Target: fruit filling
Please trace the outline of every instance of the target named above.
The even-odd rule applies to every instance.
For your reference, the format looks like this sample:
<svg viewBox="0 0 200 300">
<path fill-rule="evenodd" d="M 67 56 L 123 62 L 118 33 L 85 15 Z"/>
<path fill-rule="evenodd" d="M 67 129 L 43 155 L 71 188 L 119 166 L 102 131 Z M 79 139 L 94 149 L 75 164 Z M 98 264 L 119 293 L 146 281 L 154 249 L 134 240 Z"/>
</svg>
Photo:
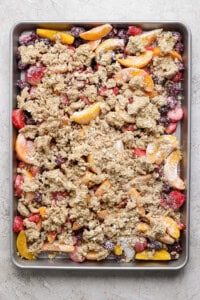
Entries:
<svg viewBox="0 0 200 300">
<path fill-rule="evenodd" d="M 14 188 L 17 204 L 17 213 L 13 221 L 13 229 L 17 236 L 16 246 L 19 256 L 30 260 L 39 258 L 42 252 L 47 253 L 51 259 L 61 252 L 76 263 L 83 263 L 88 260 L 97 261 L 109 259 L 125 262 L 145 260 L 171 260 L 178 259 L 181 252 L 181 232 L 186 228 L 181 219 L 181 210 L 186 200 L 185 193 L 185 184 L 179 173 L 179 167 L 182 156 L 179 142 L 175 135 L 178 124 L 184 117 L 184 111 L 181 104 L 183 86 L 182 37 L 179 32 L 165 31 L 161 28 L 146 31 L 134 24 L 121 28 L 111 24 L 105 24 L 94 27 L 73 26 L 69 32 L 37 28 L 35 32 L 21 34 L 16 55 L 17 65 L 22 76 L 16 83 L 18 88 L 17 105 L 12 114 L 12 121 L 17 133 L 15 148 L 17 167 L 14 183 Z"/>
</svg>

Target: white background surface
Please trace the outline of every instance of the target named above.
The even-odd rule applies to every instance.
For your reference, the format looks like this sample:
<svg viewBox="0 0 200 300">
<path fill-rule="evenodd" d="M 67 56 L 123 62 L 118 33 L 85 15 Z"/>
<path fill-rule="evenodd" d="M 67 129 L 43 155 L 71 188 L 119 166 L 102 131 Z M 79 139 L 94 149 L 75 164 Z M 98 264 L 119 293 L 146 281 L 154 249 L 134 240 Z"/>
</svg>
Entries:
<svg viewBox="0 0 200 300">
<path fill-rule="evenodd" d="M 196 0 L 127 0 L 50 0 L 0 0 L 0 94 L 0 217 L 0 300 L 13 300 L 17 299 L 24 300 L 36 300 L 40 299 L 53 300 L 101 300 L 105 299 L 112 300 L 163 300 L 167 299 L 176 300 L 200 300 L 200 182 L 200 120 L 199 116 L 200 112 L 200 32 L 199 20 L 200 1 Z M 9 134 L 8 124 L 9 120 L 9 31 L 14 23 L 24 20 L 86 20 L 116 20 L 123 21 L 146 20 L 179 20 L 187 23 L 191 27 L 193 38 L 193 72 L 192 81 L 193 85 L 192 98 L 192 153 L 191 204 L 191 234 L 190 261 L 183 271 L 175 272 L 102 272 L 92 271 L 88 272 L 78 271 L 27 271 L 19 270 L 13 266 L 10 260 L 9 243 L 9 219 L 8 172 L 9 160 L 8 156 Z"/>
</svg>

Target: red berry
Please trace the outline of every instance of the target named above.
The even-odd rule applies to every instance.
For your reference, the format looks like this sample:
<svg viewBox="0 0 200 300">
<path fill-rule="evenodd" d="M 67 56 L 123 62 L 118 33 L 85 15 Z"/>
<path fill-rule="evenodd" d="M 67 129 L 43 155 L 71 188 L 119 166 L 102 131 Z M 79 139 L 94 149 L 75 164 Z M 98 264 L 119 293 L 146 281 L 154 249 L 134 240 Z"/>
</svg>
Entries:
<svg viewBox="0 0 200 300">
<path fill-rule="evenodd" d="M 165 129 L 165 133 L 170 134 L 174 133 L 175 132 L 177 127 L 177 123 L 170 123 Z"/>
<path fill-rule="evenodd" d="M 98 95 L 101 96 L 105 96 L 106 90 L 107 92 L 107 87 L 103 86 L 99 88 L 98 91 Z"/>
<path fill-rule="evenodd" d="M 175 211 L 179 209 L 184 203 L 186 198 L 184 194 L 178 191 L 173 191 L 169 193 L 169 194 L 165 199 L 161 199 L 161 206 L 165 208 L 169 207 L 173 209 Z"/>
<path fill-rule="evenodd" d="M 13 231 L 15 232 L 19 232 L 24 229 L 23 220 L 20 216 L 15 216 L 13 223 Z"/>
<path fill-rule="evenodd" d="M 123 132 L 128 131 L 134 131 L 135 130 L 134 125 L 130 124 L 132 125 L 130 125 L 127 127 L 123 128 Z"/>
<path fill-rule="evenodd" d="M 31 171 L 32 176 L 35 177 L 38 173 L 39 175 L 40 169 L 40 168 L 36 166 L 32 166 L 30 171 Z"/>
<path fill-rule="evenodd" d="M 177 222 L 177 224 L 180 230 L 185 230 L 186 229 L 186 225 L 180 222 Z"/>
<path fill-rule="evenodd" d="M 98 64 L 96 64 L 95 69 L 96 67 L 96 71 L 98 71 L 100 65 Z"/>
<path fill-rule="evenodd" d="M 133 97 L 129 98 L 129 102 L 131 105 L 134 101 L 134 100 Z"/>
<path fill-rule="evenodd" d="M 128 29 L 128 35 L 138 35 L 142 33 L 142 29 L 140 27 L 136 26 L 129 26 Z"/>
<path fill-rule="evenodd" d="M 135 155 L 135 156 L 139 157 L 147 155 L 146 154 L 146 150 L 144 149 L 138 148 L 134 148 L 133 151 Z"/>
<path fill-rule="evenodd" d="M 19 109 L 15 109 L 14 111 L 13 109 L 12 116 L 12 121 L 15 128 L 20 129 L 24 127 L 25 125 L 25 116 L 23 111 Z"/>
<path fill-rule="evenodd" d="M 183 73 L 181 72 L 177 72 L 173 78 L 172 77 L 172 81 L 177 83 L 181 81 L 183 76 Z"/>
<path fill-rule="evenodd" d="M 21 185 L 23 182 L 23 176 L 18 174 L 15 179 L 14 185 L 15 191 L 15 193 L 17 197 L 20 197 L 22 193 Z"/>
<path fill-rule="evenodd" d="M 154 49 L 154 47 L 152 46 L 147 46 L 145 47 L 147 51 L 148 50 L 153 51 Z"/>
<path fill-rule="evenodd" d="M 40 215 L 38 214 L 31 214 L 28 218 L 29 221 L 31 222 L 38 223 L 40 220 Z"/>
<path fill-rule="evenodd" d="M 114 95 L 120 94 L 119 93 L 119 88 L 118 87 L 114 87 L 113 90 Z"/>
<path fill-rule="evenodd" d="M 80 99 L 83 101 L 85 101 L 83 102 L 87 105 L 90 105 L 91 103 L 88 98 L 87 96 L 83 95 L 81 97 L 80 95 Z"/>
<path fill-rule="evenodd" d="M 85 261 L 86 257 L 82 256 L 82 255 L 77 253 L 77 247 L 75 247 L 75 250 L 73 252 L 69 253 L 69 256 L 71 260 L 77 263 L 81 263 L 81 262 Z"/>
<path fill-rule="evenodd" d="M 183 110 L 181 106 L 180 105 L 176 105 L 174 109 L 169 111 L 167 114 L 168 119 L 172 122 L 175 123 L 183 118 Z"/>
<path fill-rule="evenodd" d="M 44 74 L 45 67 L 41 65 L 37 66 L 38 65 L 34 65 L 30 67 L 29 68 L 26 72 L 25 75 L 25 79 L 28 83 L 32 85 L 36 85 L 40 83 L 42 78 Z"/>
<path fill-rule="evenodd" d="M 68 197 L 68 193 L 66 192 L 52 192 L 52 194 L 53 198 L 57 201 L 61 199 L 61 198 L 65 198 Z"/>
<path fill-rule="evenodd" d="M 145 241 L 141 241 L 143 242 L 136 242 L 134 247 L 136 252 L 141 252 L 145 250 L 147 246 L 147 242 Z"/>
</svg>

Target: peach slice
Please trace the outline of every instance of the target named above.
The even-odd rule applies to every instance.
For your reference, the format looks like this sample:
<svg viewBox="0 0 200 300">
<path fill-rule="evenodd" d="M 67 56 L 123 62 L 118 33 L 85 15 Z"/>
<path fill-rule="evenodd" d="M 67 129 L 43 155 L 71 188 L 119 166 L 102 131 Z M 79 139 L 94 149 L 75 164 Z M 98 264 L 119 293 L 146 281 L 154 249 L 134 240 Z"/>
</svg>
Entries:
<svg viewBox="0 0 200 300">
<path fill-rule="evenodd" d="M 114 78 L 116 81 L 119 80 L 126 82 L 128 82 L 132 78 L 135 76 L 142 76 L 144 79 L 145 86 L 144 89 L 146 92 L 152 92 L 154 89 L 154 83 L 152 78 L 146 71 L 136 68 L 124 68 L 115 74 Z"/>
<path fill-rule="evenodd" d="M 74 247 L 73 245 L 62 244 L 57 241 L 52 242 L 54 243 L 45 243 L 42 248 L 42 251 L 47 251 L 64 252 L 73 252 L 75 248 Z"/>
<path fill-rule="evenodd" d="M 93 51 L 96 50 L 96 49 L 99 45 L 101 41 L 101 39 L 99 39 L 97 40 L 88 42 L 88 43 Z"/>
<path fill-rule="evenodd" d="M 180 235 L 180 230 L 177 223 L 170 217 L 166 216 L 167 217 L 163 217 L 162 220 L 165 225 L 167 229 L 167 233 L 173 238 L 175 239 L 179 239 Z"/>
<path fill-rule="evenodd" d="M 100 197 L 104 195 L 107 191 L 111 189 L 112 185 L 111 181 L 108 179 L 107 179 L 102 182 L 102 183 L 97 189 L 95 193 L 96 198 L 97 197 Z"/>
<path fill-rule="evenodd" d="M 150 228 L 150 226 L 146 223 L 142 222 L 138 222 L 140 223 L 137 223 L 136 227 L 137 229 L 138 230 L 143 233 L 146 233 Z"/>
<path fill-rule="evenodd" d="M 18 158 L 24 162 L 28 164 L 31 164 L 32 162 L 30 153 L 33 148 L 33 142 L 26 139 L 23 134 L 18 134 L 16 141 L 15 148 Z"/>
<path fill-rule="evenodd" d="M 74 40 L 74 37 L 71 35 L 67 33 L 59 31 L 51 30 L 47 29 L 43 29 L 37 28 L 36 31 L 36 33 L 39 37 L 51 39 L 49 40 L 53 41 L 60 40 L 61 43 L 66 44 L 73 44 Z"/>
<path fill-rule="evenodd" d="M 140 195 L 136 189 L 132 187 L 129 191 L 129 193 L 132 199 L 133 198 L 136 202 L 137 210 L 140 215 L 143 216 L 145 215 L 145 211 L 144 207 L 140 204 Z"/>
<path fill-rule="evenodd" d="M 87 157 L 87 161 L 90 165 L 90 170 L 95 173 L 97 173 L 97 171 L 94 165 L 94 158 L 93 154 L 90 153 Z"/>
<path fill-rule="evenodd" d="M 148 144 L 146 151 L 146 155 L 148 160 L 152 163 L 161 164 L 164 160 L 172 151 L 178 147 L 178 142 L 175 136 L 171 135 L 162 135 L 162 136 L 158 138 L 153 142 Z"/>
<path fill-rule="evenodd" d="M 97 56 L 103 54 L 103 53 L 108 51 L 111 50 L 115 50 L 121 48 L 125 47 L 124 46 L 124 41 L 123 39 L 113 38 L 111 39 L 107 39 L 104 41 L 97 47 L 95 52 Z"/>
<path fill-rule="evenodd" d="M 154 30 L 142 33 L 140 36 L 144 45 L 144 46 L 148 46 L 152 44 L 160 33 L 161 33 L 163 29 L 156 29 Z"/>
<path fill-rule="evenodd" d="M 53 231 L 51 231 L 47 233 L 47 238 L 49 243 L 51 244 L 55 241 L 57 233 Z"/>
<path fill-rule="evenodd" d="M 131 183 L 133 184 L 142 184 L 146 183 L 150 181 L 152 177 L 152 175 L 148 174 L 147 175 L 143 175 L 135 177 L 132 181 L 131 179 Z"/>
<path fill-rule="evenodd" d="M 83 39 L 92 41 L 100 39 L 107 35 L 112 29 L 112 26 L 109 24 L 103 24 L 105 25 L 98 26 L 87 31 L 80 33 L 79 37 L 80 36 Z"/>
<path fill-rule="evenodd" d="M 98 103 L 91 105 L 87 108 L 81 111 L 80 111 L 73 113 L 73 114 L 70 119 L 75 122 L 79 124 L 88 124 L 98 116 L 100 112 L 100 104 Z"/>
<path fill-rule="evenodd" d="M 98 252 L 94 251 L 95 250 L 91 250 L 87 253 L 86 258 L 88 260 L 94 261 L 98 260 Z"/>
<path fill-rule="evenodd" d="M 181 61 L 182 61 L 182 57 L 177 51 L 173 50 L 171 51 L 170 51 L 168 55 L 169 55 L 173 58 L 175 59 L 176 58 Z M 153 55 L 156 56 L 162 56 L 161 49 L 159 47 L 155 47 L 152 51 L 153 51 Z"/>
<path fill-rule="evenodd" d="M 118 255 L 122 255 L 123 251 L 123 250 L 120 246 L 116 244 L 114 247 L 114 251 L 115 255 L 120 256 Z"/>
<path fill-rule="evenodd" d="M 136 253 L 135 258 L 137 260 L 159 260 L 157 261 L 162 260 L 171 260 L 171 256 L 170 256 L 169 252 L 163 249 L 158 251 L 152 252 L 148 250 L 143 250 L 145 251 L 141 252 Z"/>
<path fill-rule="evenodd" d="M 21 230 L 19 234 L 18 234 L 16 243 L 17 249 L 21 257 L 25 258 L 29 260 L 31 260 L 35 259 L 35 257 L 32 253 L 28 251 L 27 242 L 25 231 Z"/>
<path fill-rule="evenodd" d="M 165 162 L 164 169 L 164 175 L 165 179 L 169 184 L 171 186 L 176 189 L 180 190 L 184 190 L 185 188 L 185 184 L 178 174 L 178 167 L 181 157 L 181 153 L 178 149 L 177 151 L 172 152 L 167 158 Z"/>
<path fill-rule="evenodd" d="M 147 51 L 137 56 L 128 56 L 125 58 L 120 54 L 116 55 L 116 58 L 118 62 L 122 65 L 126 67 L 138 68 L 142 68 L 146 66 L 151 60 L 153 56 L 153 52 L 151 51 Z"/>
<path fill-rule="evenodd" d="M 77 223 L 79 222 L 75 221 L 72 226 L 72 230 L 75 231 L 80 229 L 81 228 L 83 227 Z"/>
</svg>

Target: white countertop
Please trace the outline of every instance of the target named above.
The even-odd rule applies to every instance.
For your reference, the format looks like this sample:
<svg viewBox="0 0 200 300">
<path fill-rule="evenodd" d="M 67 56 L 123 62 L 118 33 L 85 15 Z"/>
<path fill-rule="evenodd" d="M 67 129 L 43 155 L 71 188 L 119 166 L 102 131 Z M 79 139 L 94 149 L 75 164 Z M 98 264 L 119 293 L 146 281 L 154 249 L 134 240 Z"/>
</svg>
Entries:
<svg viewBox="0 0 200 300">
<path fill-rule="evenodd" d="M 1 202 L 0 209 L 0 300 L 37 300 L 41 299 L 54 300 L 133 300 L 163 300 L 167 299 L 176 300 L 200 300 L 200 294 L 200 176 L 200 61 L 200 29 L 199 22 L 200 0 L 176 0 L 172 1 L 152 0 L 100 0 L 22 0 L 0 0 L 0 20 L 1 24 L 0 35 L 1 52 L 0 57 L 0 81 L 1 85 L 0 92 L 0 195 Z M 8 84 L 9 78 L 9 32 L 13 24 L 23 20 L 75 20 L 123 21 L 140 20 L 179 20 L 187 23 L 192 30 L 193 40 L 193 74 L 192 78 L 193 86 L 192 113 L 192 164 L 191 193 L 191 226 L 190 261 L 184 269 L 178 272 L 123 272 L 117 271 L 113 272 L 81 271 L 36 271 L 20 270 L 13 266 L 10 259 L 9 244 L 9 199 L 8 192 L 9 188 L 8 175 L 9 157 L 8 153 L 9 137 L 9 88 Z"/>
</svg>

